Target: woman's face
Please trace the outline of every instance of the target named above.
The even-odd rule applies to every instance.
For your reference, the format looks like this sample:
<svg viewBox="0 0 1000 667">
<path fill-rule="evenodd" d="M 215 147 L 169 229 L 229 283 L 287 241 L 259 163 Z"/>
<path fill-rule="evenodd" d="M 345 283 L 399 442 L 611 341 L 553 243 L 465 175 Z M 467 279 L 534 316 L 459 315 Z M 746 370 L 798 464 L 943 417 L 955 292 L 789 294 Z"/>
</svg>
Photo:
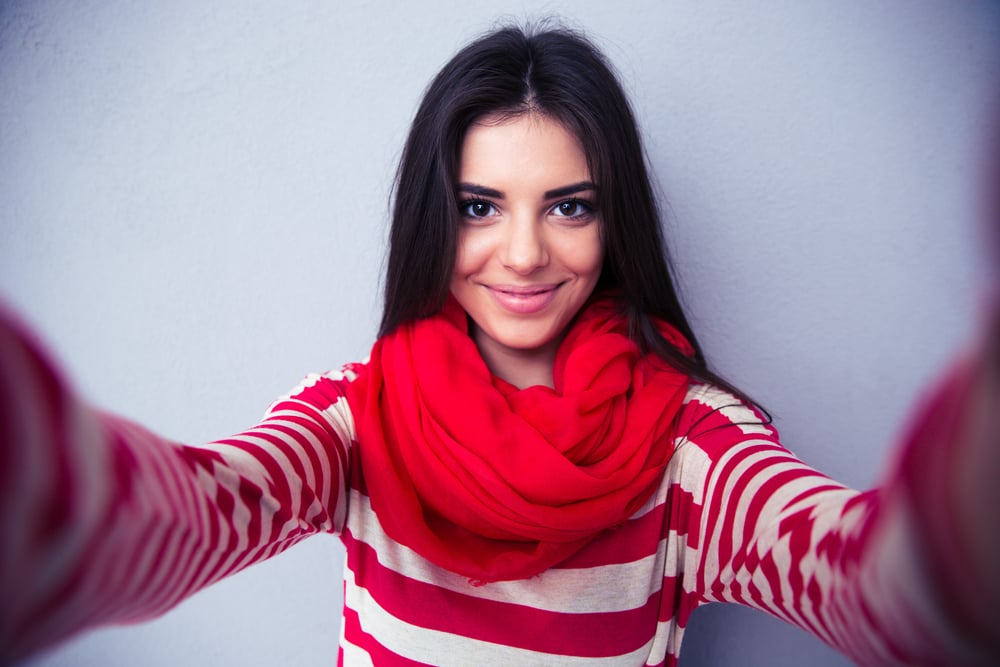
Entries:
<svg viewBox="0 0 1000 667">
<path fill-rule="evenodd" d="M 603 251 L 596 191 L 580 141 L 555 120 L 531 113 L 504 120 L 488 117 L 468 129 L 462 149 L 457 194 L 461 206 L 457 256 L 450 290 L 474 322 L 473 336 L 482 355 L 493 372 L 518 385 L 525 385 L 513 379 L 529 366 L 547 367 L 549 385 L 555 352 L 565 330 L 595 288 L 602 267 Z"/>
</svg>

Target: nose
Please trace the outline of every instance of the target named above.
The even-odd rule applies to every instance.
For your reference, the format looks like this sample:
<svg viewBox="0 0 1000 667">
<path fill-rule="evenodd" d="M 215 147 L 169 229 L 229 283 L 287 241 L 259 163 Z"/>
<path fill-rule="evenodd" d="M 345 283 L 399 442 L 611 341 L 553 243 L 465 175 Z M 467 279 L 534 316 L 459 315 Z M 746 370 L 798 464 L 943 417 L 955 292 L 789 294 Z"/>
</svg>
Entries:
<svg viewBox="0 0 1000 667">
<path fill-rule="evenodd" d="M 547 264 L 549 259 L 542 223 L 530 215 L 514 215 L 507 221 L 503 243 L 498 254 L 503 265 L 510 270 L 522 275 L 527 275 Z"/>
</svg>

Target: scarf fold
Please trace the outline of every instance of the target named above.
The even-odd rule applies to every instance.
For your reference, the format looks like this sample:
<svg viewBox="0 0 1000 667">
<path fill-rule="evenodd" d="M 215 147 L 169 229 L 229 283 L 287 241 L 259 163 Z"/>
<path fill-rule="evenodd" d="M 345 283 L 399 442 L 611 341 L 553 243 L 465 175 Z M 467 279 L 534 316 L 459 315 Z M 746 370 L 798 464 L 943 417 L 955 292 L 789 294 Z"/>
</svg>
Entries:
<svg viewBox="0 0 1000 667">
<path fill-rule="evenodd" d="M 673 450 L 672 426 L 688 386 L 688 377 L 653 355 L 643 356 L 626 334 L 626 323 L 613 297 L 594 298 L 577 317 L 558 349 L 554 367 L 554 389 L 537 385 L 521 390 L 491 374 L 468 332 L 467 315 L 452 298 L 436 316 L 402 326 L 375 343 L 368 366 L 350 386 L 348 397 L 355 418 L 362 468 L 372 507 L 387 535 L 439 566 L 481 582 L 531 577 L 568 558 L 604 530 L 616 526 L 640 509 L 657 487 Z M 659 322 L 659 331 L 683 352 L 692 353 L 688 342 L 670 326 Z"/>
</svg>

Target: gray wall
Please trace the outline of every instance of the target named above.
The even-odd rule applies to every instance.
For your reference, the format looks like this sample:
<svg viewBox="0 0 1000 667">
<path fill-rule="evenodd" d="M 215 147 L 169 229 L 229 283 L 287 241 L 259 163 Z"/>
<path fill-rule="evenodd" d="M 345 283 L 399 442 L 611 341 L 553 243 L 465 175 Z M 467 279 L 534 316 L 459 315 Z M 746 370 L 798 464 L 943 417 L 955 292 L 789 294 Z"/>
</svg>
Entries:
<svg viewBox="0 0 1000 667">
<path fill-rule="evenodd" d="M 306 372 L 327 369 L 366 355 L 377 321 L 389 183 L 409 119 L 425 83 L 460 44 L 502 16 L 563 15 L 595 34 L 625 77 L 645 131 L 648 153 L 668 205 L 668 233 L 693 323 L 718 368 L 772 409 L 787 445 L 809 462 L 856 487 L 875 484 L 910 402 L 970 334 L 983 264 L 976 251 L 975 198 L 979 154 L 1000 69 L 1000 5 L 983 1 L 781 2 L 547 2 L 386 3 L 75 0 L 4 1 L 0 9 L 0 294 L 40 329 L 85 395 L 178 440 L 202 441 L 243 429 Z M 160 620 L 143 626 L 97 631 L 31 663 L 35 665 L 325 665 L 335 661 L 341 589 L 342 550 L 335 538 L 319 537 L 196 596 Z M 694 615 L 682 665 L 843 665 L 847 662 L 798 630 L 739 607 L 712 607 Z"/>
</svg>

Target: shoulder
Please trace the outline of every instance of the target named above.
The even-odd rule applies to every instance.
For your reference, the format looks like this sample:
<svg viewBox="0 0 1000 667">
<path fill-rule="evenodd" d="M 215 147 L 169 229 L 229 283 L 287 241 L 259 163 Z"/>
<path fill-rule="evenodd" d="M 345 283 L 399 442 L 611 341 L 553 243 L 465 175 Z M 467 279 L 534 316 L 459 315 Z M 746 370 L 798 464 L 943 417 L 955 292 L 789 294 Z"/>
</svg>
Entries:
<svg viewBox="0 0 1000 667">
<path fill-rule="evenodd" d="M 701 383 L 692 383 L 688 389 L 678 416 L 677 433 L 681 435 L 693 435 L 711 430 L 721 430 L 731 427 L 742 433 L 750 435 L 761 435 L 777 439 L 777 432 L 769 417 L 756 407 L 730 392 L 709 384 Z"/>
<path fill-rule="evenodd" d="M 779 445 L 779 435 L 770 418 L 757 408 L 738 396 L 712 385 L 701 383 L 693 383 L 688 390 L 675 424 L 675 444 L 679 454 L 686 448 L 695 447 L 710 458 L 716 459 L 735 447 L 757 444 Z"/>
<path fill-rule="evenodd" d="M 293 388 L 270 405 L 265 415 L 265 419 L 288 413 L 300 413 L 335 424 L 342 435 L 352 440 L 355 432 L 354 422 L 348 398 L 348 388 L 364 371 L 369 363 L 365 361 L 345 364 L 338 369 L 320 373 L 312 373 L 307 375 Z"/>
<path fill-rule="evenodd" d="M 711 516 L 756 517 L 781 511 L 798 503 L 815 503 L 825 492 L 842 493 L 845 488 L 803 462 L 781 444 L 777 431 L 764 414 L 738 397 L 716 387 L 698 384 L 690 387 L 677 422 L 675 432 L 675 450 L 666 472 L 666 483 L 676 484 L 689 493 L 694 503 L 709 511 Z"/>
</svg>

